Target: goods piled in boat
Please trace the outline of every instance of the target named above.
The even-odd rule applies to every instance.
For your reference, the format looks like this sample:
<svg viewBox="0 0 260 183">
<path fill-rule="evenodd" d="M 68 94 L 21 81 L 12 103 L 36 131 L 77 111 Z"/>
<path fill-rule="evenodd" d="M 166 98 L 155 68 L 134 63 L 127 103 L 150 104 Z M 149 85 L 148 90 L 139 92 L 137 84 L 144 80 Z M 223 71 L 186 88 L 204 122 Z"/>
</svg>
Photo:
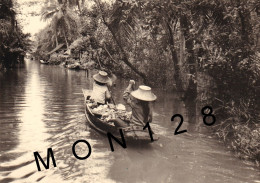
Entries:
<svg viewBox="0 0 260 183">
<path fill-rule="evenodd" d="M 123 104 L 119 104 L 115 106 L 116 105 L 110 104 L 98 105 L 92 101 L 87 101 L 87 105 L 92 109 L 92 113 L 93 113 L 97 116 L 99 116 L 101 120 L 106 121 L 110 121 L 108 120 L 119 118 L 123 120 L 130 120 L 131 114 L 131 112 L 127 112 L 126 109 L 126 108 Z"/>
<path fill-rule="evenodd" d="M 104 104 L 106 105 L 103 105 L 93 106 L 92 111 L 93 113 L 98 114 L 104 114 L 114 109 L 109 108 L 108 105 Z"/>
<path fill-rule="evenodd" d="M 130 119 L 132 112 L 131 111 L 127 112 L 128 111 L 122 111 L 118 110 L 117 112 L 116 110 L 116 114 L 117 118 L 119 118 L 125 121 L 130 121 Z"/>
</svg>

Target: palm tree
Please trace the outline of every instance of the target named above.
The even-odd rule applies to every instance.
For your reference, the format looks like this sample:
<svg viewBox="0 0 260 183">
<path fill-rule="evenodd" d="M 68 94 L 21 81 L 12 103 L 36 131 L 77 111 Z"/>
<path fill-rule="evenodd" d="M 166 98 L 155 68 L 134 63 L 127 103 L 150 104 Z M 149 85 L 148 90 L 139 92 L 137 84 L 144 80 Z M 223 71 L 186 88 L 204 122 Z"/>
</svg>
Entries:
<svg viewBox="0 0 260 183">
<path fill-rule="evenodd" d="M 54 33 L 56 42 L 56 46 L 58 46 L 59 42 L 58 41 L 59 36 L 64 38 L 67 48 L 69 47 L 69 42 L 72 42 L 74 37 L 78 34 L 77 27 L 77 15 L 72 11 L 70 9 L 68 5 L 67 1 L 61 3 L 57 2 L 50 2 L 48 6 L 43 8 L 42 13 L 42 19 L 46 21 L 46 20 L 51 19 L 51 26 Z"/>
<path fill-rule="evenodd" d="M 147 83 L 147 76 L 130 62 L 127 52 L 124 47 L 128 42 L 130 42 L 133 31 L 136 24 L 135 17 L 136 13 L 134 8 L 125 3 L 120 0 L 116 0 L 113 7 L 112 14 L 108 17 L 105 16 L 105 11 L 104 7 L 106 7 L 106 3 L 104 3 L 99 0 L 95 0 L 95 2 L 100 12 L 103 23 L 106 25 L 112 36 L 122 55 L 122 61 L 127 65 L 138 75 L 144 80 L 144 83 Z M 125 10 L 127 10 L 130 12 L 128 16 Z"/>
<path fill-rule="evenodd" d="M 71 7 L 77 6 L 79 11 L 80 13 L 81 11 L 81 7 L 83 7 L 85 3 L 85 0 L 81 0 L 81 2 L 80 4 L 80 0 L 58 0 L 58 3 L 61 4 L 67 4 Z"/>
</svg>

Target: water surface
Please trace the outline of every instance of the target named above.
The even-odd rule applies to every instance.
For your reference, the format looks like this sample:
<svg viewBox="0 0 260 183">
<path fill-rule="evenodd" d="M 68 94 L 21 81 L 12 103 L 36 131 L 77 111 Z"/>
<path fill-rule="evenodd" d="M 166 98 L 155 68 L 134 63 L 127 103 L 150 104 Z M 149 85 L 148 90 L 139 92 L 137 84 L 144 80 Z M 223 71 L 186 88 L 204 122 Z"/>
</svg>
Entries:
<svg viewBox="0 0 260 183">
<path fill-rule="evenodd" d="M 206 183 L 229 182 L 239 183 L 250 182 L 260 182 L 259 169 L 249 162 L 240 160 L 221 143 L 211 136 L 209 126 L 204 126 L 200 115 L 196 115 L 195 107 L 186 107 L 179 99 L 175 92 L 164 92 L 159 89 L 154 90 L 159 99 L 154 105 L 154 118 L 151 127 L 160 137 L 159 141 L 146 146 L 130 145 L 125 149 L 114 143 L 115 152 L 111 152 L 107 138 L 103 136 L 88 126 L 84 114 L 83 96 L 81 92 L 81 88 L 92 88 L 92 74 L 84 71 L 71 71 L 58 66 L 46 66 L 35 62 L 27 61 L 24 68 L 0 73 L 0 182 L 14 182 L 19 183 L 38 182 L 73 183 L 102 182 L 147 182 L 151 183 L 190 182 Z M 93 151 L 87 160 L 77 160 L 72 153 L 72 144 L 79 139 L 86 139 L 90 144 Z M 42 157 L 46 158 L 47 150 L 50 146 L 53 150 L 57 167 L 50 166 L 48 170 L 37 171 L 37 167 L 34 159 L 33 152 L 38 151 Z M 188 132 L 178 135 L 173 134 L 179 122 L 171 122 L 171 116 L 177 113 L 183 114 L 184 122 L 180 130 L 187 128 Z M 114 95 L 115 101 L 123 103 L 121 95 L 127 84 L 125 80 L 118 80 Z M 79 144 L 76 149 L 79 155 L 85 156 L 88 152 L 87 145 Z"/>
</svg>

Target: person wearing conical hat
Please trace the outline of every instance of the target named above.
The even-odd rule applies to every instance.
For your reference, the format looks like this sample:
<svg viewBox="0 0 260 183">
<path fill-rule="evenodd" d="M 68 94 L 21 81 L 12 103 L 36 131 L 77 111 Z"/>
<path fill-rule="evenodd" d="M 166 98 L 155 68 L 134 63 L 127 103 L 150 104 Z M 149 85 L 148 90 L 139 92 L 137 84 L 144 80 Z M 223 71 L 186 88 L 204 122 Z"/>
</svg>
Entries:
<svg viewBox="0 0 260 183">
<path fill-rule="evenodd" d="M 97 104 L 104 104 L 108 101 L 110 101 L 111 97 L 111 93 L 109 91 L 108 86 L 111 82 L 110 78 L 109 78 L 107 73 L 104 71 L 99 71 L 98 73 L 93 76 L 94 81 L 93 84 L 93 89 L 90 98 L 94 100 Z"/>
<path fill-rule="evenodd" d="M 148 86 L 142 85 L 141 84 L 137 90 L 134 90 L 135 81 L 134 80 L 130 80 L 129 85 L 124 92 L 123 97 L 126 102 L 132 109 L 132 114 L 130 118 L 130 126 L 131 125 L 145 126 L 147 122 L 152 122 L 152 113 L 151 102 L 156 100 L 156 95 L 152 93 L 151 88 Z M 125 127 L 129 125 L 129 124 L 127 124 L 122 121 L 117 120 L 114 122 L 115 126 L 121 127 Z"/>
</svg>

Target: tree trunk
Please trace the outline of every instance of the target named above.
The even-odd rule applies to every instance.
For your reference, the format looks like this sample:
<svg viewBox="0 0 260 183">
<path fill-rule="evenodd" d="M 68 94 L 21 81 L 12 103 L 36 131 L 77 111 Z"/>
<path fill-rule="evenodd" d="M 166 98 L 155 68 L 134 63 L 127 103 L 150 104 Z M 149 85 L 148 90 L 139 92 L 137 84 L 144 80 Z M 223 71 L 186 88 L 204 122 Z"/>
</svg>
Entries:
<svg viewBox="0 0 260 183">
<path fill-rule="evenodd" d="M 69 48 L 68 42 L 66 37 L 65 30 L 62 31 L 64 36 L 67 48 L 68 50 Z"/>
<path fill-rule="evenodd" d="M 174 41 L 173 32 L 171 26 L 170 27 L 169 22 L 166 22 L 166 26 L 168 30 L 168 32 L 170 48 L 172 59 L 174 66 L 174 77 L 176 84 L 177 89 L 179 92 L 183 92 L 183 87 L 182 82 L 180 76 L 180 68 L 178 62 L 179 64 L 177 53 L 174 47 L 175 43 Z"/>
<path fill-rule="evenodd" d="M 58 41 L 57 32 L 55 32 L 55 37 L 56 43 L 56 47 L 59 45 Z"/>
<path fill-rule="evenodd" d="M 85 0 L 82 0 L 81 3 L 81 7 L 83 7 L 84 9 L 85 4 Z"/>
<path fill-rule="evenodd" d="M 187 49 L 188 55 L 187 60 L 189 71 L 188 71 L 191 76 L 189 79 L 189 81 L 187 89 L 185 92 L 185 98 L 190 97 L 188 98 L 193 99 L 195 100 L 197 96 L 197 83 L 193 80 L 197 77 L 196 66 L 196 62 L 193 47 L 193 39 L 190 38 L 189 31 L 189 23 L 186 16 L 181 16 L 180 23 L 181 29 L 182 29 L 185 41 L 185 45 Z M 191 77 L 194 76 L 194 78 Z"/>
<path fill-rule="evenodd" d="M 77 0 L 76 3 L 78 7 L 80 13 L 81 13 L 81 9 L 79 0 Z"/>
</svg>

